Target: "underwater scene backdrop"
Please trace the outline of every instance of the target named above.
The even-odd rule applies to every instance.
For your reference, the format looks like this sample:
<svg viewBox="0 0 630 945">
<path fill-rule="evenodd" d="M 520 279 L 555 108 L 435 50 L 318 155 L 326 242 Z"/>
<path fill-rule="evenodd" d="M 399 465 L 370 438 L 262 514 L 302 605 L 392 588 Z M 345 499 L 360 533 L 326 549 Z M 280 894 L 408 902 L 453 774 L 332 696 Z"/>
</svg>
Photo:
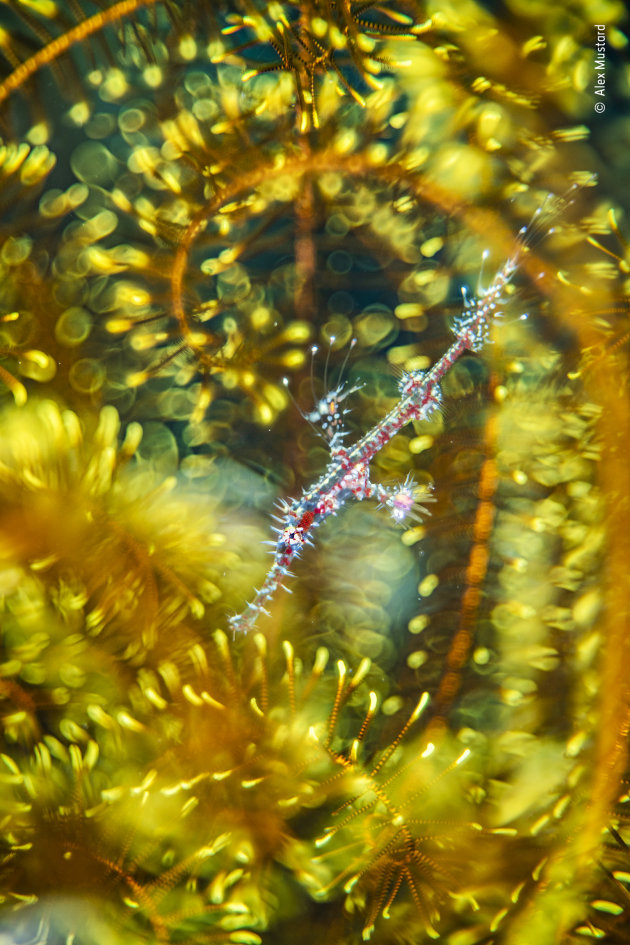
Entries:
<svg viewBox="0 0 630 945">
<path fill-rule="evenodd" d="M 4 945 L 419 943 L 535 945 L 630 941 L 630 825 L 627 790 L 630 669 L 629 275 L 630 69 L 625 4 L 611 0 L 382 0 L 2 0 L 0 14 L 0 941 Z M 428 372 L 455 345 L 438 387 Z"/>
</svg>

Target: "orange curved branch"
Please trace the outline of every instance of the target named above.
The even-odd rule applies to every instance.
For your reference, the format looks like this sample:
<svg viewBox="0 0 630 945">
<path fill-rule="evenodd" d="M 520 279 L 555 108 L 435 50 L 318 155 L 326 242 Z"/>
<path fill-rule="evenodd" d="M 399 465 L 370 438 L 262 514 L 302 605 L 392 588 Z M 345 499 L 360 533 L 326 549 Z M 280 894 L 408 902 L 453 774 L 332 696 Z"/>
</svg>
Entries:
<svg viewBox="0 0 630 945">
<path fill-rule="evenodd" d="M 112 22 L 125 17 L 143 7 L 155 5 L 159 0 L 120 0 L 105 12 L 100 12 L 79 23 L 61 36 L 57 37 L 18 66 L 0 85 L 0 105 L 4 102 L 10 95 L 21 87 L 37 72 L 67 52 L 74 44 L 99 31 Z"/>
</svg>

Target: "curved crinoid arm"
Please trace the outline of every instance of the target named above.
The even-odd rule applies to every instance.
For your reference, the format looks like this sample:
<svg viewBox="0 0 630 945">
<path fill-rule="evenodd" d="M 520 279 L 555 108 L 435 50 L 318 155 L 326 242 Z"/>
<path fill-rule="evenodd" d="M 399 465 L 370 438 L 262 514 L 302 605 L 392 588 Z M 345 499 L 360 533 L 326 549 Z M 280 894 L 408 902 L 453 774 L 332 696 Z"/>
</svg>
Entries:
<svg viewBox="0 0 630 945">
<path fill-rule="evenodd" d="M 13 70 L 0 84 L 0 106 L 16 91 L 23 91 L 28 82 L 43 69 L 52 65 L 57 67 L 62 63 L 67 67 L 69 57 L 80 48 L 105 31 L 136 16 L 145 9 L 155 7 L 160 0 L 118 0 L 105 9 L 90 16 L 82 16 L 79 3 L 71 6 L 72 13 L 56 4 L 32 4 L 16 5 L 16 13 L 26 27 L 27 37 L 21 40 L 3 31 L 0 52 Z M 60 85 L 76 94 L 81 87 L 81 81 L 69 82 L 60 81 Z M 79 74 L 73 62 L 70 74 L 74 80 Z M 37 37 L 40 46 L 33 51 L 33 37 Z M 87 116 L 87 104 L 83 100 L 80 105 Z M 67 79 L 62 68 L 58 74 Z M 138 29 L 137 23 L 132 29 Z"/>
</svg>

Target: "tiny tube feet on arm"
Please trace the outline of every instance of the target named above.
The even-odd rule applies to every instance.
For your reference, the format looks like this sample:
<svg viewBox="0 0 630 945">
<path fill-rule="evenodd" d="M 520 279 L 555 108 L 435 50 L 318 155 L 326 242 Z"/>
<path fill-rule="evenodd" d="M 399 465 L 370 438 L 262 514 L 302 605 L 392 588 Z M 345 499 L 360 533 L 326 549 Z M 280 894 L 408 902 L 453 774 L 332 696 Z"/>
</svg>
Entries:
<svg viewBox="0 0 630 945">
<path fill-rule="evenodd" d="M 414 371 L 403 374 L 399 384 L 399 400 L 386 416 L 352 446 L 344 447 L 340 405 L 347 395 L 340 386 L 319 404 L 325 403 L 330 459 L 322 476 L 297 499 L 279 502 L 277 537 L 273 542 L 273 562 L 262 585 L 242 612 L 229 619 L 233 632 L 247 632 L 253 629 L 260 614 L 267 614 L 266 606 L 291 574 L 289 569 L 293 561 L 311 541 L 314 530 L 324 519 L 340 510 L 348 500 L 376 499 L 380 507 L 387 508 L 397 523 L 429 512 L 415 498 L 416 484 L 410 476 L 400 486 L 388 488 L 370 481 L 370 463 L 400 430 L 410 422 L 424 420 L 441 407 L 441 381 L 465 351 L 479 352 L 487 344 L 493 323 L 502 316 L 507 297 L 506 291 L 531 243 L 552 229 L 545 225 L 559 210 L 552 199 L 540 206 L 528 224 L 519 231 L 515 251 L 497 272 L 491 284 L 472 298 L 463 290 L 463 308 L 453 325 L 454 341 L 437 362 L 427 371 Z M 575 186 L 560 200 L 562 208 L 572 202 Z M 316 418 L 314 413 L 304 416 L 310 422 Z"/>
</svg>

